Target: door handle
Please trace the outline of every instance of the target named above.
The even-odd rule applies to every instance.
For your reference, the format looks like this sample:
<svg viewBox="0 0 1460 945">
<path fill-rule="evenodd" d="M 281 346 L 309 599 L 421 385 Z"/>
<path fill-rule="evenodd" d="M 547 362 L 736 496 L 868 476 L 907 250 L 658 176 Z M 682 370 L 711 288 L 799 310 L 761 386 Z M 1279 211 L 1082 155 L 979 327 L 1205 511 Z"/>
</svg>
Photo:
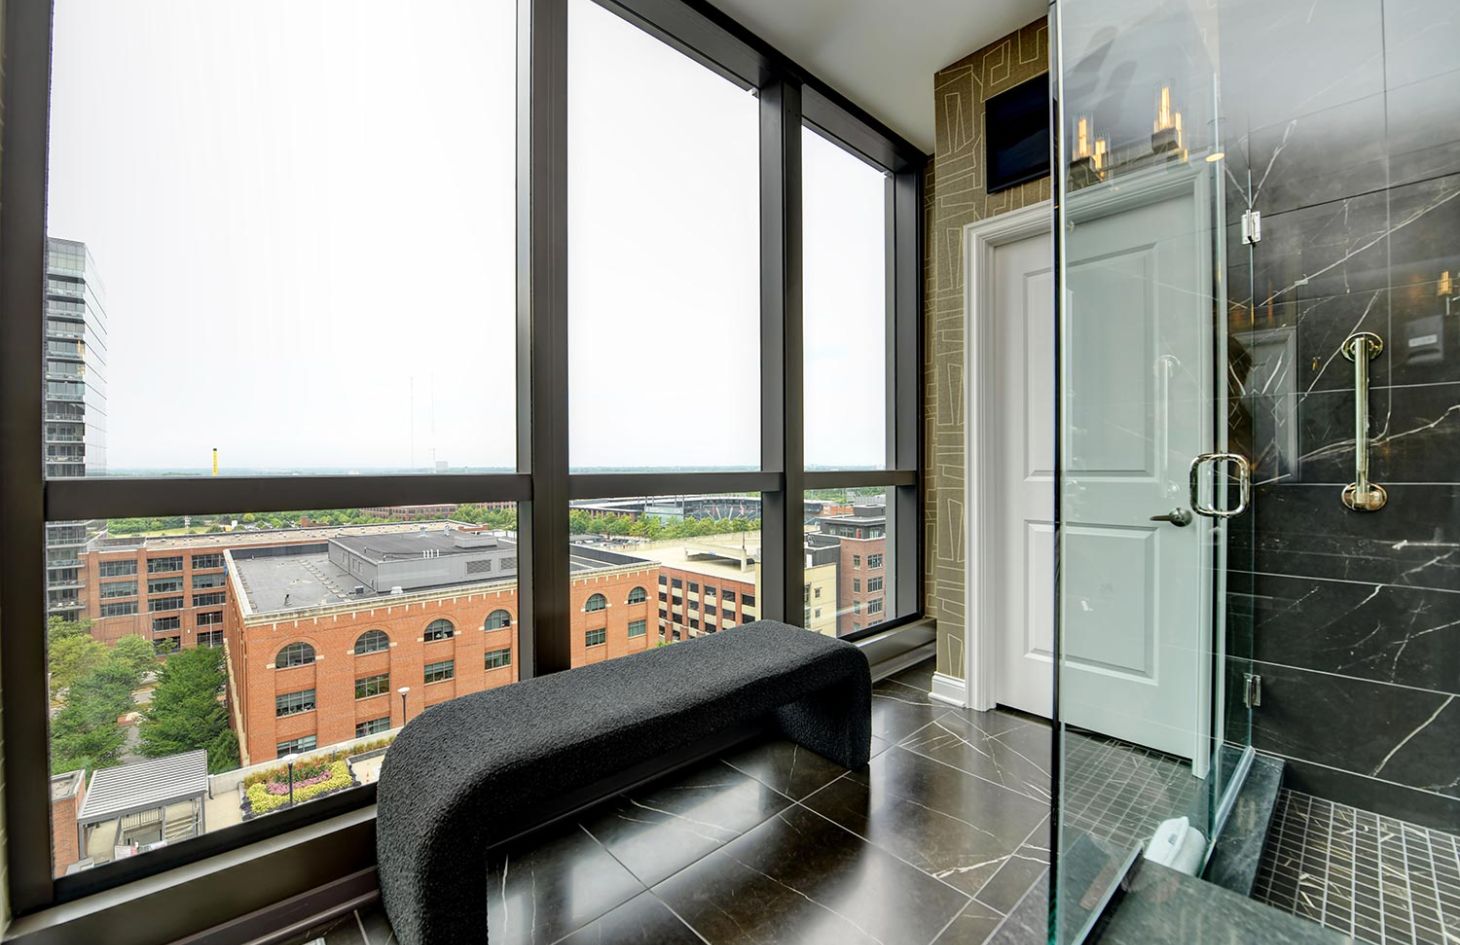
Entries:
<svg viewBox="0 0 1460 945">
<path fill-rule="evenodd" d="M 1186 509 L 1180 508 L 1176 508 L 1170 512 L 1160 515 L 1151 516 L 1149 520 L 1154 522 L 1161 521 L 1167 522 L 1178 527 L 1184 527 L 1190 524 L 1193 519 L 1192 513 Z"/>
<path fill-rule="evenodd" d="M 1195 513 L 1212 518 L 1232 518 L 1244 512 L 1250 504 L 1251 486 L 1250 465 L 1247 459 L 1240 454 L 1227 452 L 1200 453 L 1191 463 L 1189 478 L 1189 493 L 1190 505 Z M 1213 505 L 1203 505 L 1200 500 L 1200 473 L 1203 465 L 1211 463 L 1214 470 L 1219 463 L 1230 463 L 1236 467 L 1239 489 L 1239 504 L 1233 509 L 1218 508 L 1214 501 Z"/>
</svg>

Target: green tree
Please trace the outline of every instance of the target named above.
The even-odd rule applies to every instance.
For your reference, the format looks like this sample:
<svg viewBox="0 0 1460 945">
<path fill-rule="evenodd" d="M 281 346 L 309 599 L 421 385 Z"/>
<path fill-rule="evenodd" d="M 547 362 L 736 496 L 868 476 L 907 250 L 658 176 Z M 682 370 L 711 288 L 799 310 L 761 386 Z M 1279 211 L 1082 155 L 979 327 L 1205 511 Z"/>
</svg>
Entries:
<svg viewBox="0 0 1460 945">
<path fill-rule="evenodd" d="M 94 769 L 118 764 L 125 743 L 125 733 L 119 718 L 133 709 L 132 692 L 139 682 L 140 674 L 123 660 L 109 655 L 99 667 L 70 686 L 66 704 L 52 721 L 51 765 L 53 773 L 83 768 Z"/>
<path fill-rule="evenodd" d="M 209 771 L 216 773 L 238 767 L 237 740 L 230 738 L 227 709 L 220 698 L 227 683 L 222 649 L 200 647 L 173 653 L 158 672 L 158 681 L 140 729 L 140 752 L 150 758 L 199 749 L 208 750 Z"/>
<path fill-rule="evenodd" d="M 88 636 L 65 635 L 52 640 L 48 649 L 48 659 L 51 697 L 56 698 L 60 692 L 71 688 L 80 680 L 101 668 L 109 656 L 108 647 Z"/>
<path fill-rule="evenodd" d="M 150 641 L 140 636 L 126 636 L 117 641 L 111 648 L 111 658 L 118 661 L 132 672 L 140 682 L 142 675 L 156 667 L 157 663 L 154 647 Z"/>
<path fill-rule="evenodd" d="M 48 640 L 52 645 L 61 639 L 73 637 L 90 637 L 90 622 L 83 620 L 77 621 L 67 620 L 59 616 L 53 616 L 49 618 L 47 629 L 48 633 Z"/>
</svg>

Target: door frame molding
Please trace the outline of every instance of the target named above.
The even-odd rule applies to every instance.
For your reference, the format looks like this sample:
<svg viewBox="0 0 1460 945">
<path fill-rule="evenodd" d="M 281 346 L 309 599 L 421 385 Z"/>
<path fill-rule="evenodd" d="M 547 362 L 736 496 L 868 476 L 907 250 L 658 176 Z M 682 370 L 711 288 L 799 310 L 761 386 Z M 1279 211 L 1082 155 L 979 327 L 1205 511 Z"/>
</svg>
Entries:
<svg viewBox="0 0 1460 945">
<path fill-rule="evenodd" d="M 965 511 L 964 518 L 966 576 L 964 674 L 967 707 L 983 711 L 995 707 L 995 632 L 992 609 L 990 553 L 992 548 L 990 476 L 985 474 L 995 458 L 983 447 L 995 426 L 1002 421 L 988 388 L 993 364 L 991 306 L 993 287 L 992 268 L 994 251 L 1001 246 L 1051 232 L 1055 224 L 1052 200 L 1044 201 L 968 224 L 963 228 L 964 316 L 965 339 L 964 364 Z M 1051 240 L 1051 267 L 1056 264 Z"/>
</svg>

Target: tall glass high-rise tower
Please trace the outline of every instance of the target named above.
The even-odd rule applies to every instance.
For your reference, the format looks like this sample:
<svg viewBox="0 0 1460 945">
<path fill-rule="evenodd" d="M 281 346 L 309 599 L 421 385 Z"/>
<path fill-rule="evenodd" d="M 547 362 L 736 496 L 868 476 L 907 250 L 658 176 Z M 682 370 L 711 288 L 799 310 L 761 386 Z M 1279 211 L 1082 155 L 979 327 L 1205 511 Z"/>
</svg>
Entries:
<svg viewBox="0 0 1460 945">
<path fill-rule="evenodd" d="M 84 243 L 51 237 L 48 241 L 45 368 L 45 425 L 46 473 L 48 477 L 100 475 L 106 471 L 106 381 L 107 322 L 103 287 L 94 262 Z M 84 575 L 79 555 L 101 528 L 101 522 L 79 521 L 47 524 L 48 612 L 71 620 L 82 616 Z"/>
</svg>

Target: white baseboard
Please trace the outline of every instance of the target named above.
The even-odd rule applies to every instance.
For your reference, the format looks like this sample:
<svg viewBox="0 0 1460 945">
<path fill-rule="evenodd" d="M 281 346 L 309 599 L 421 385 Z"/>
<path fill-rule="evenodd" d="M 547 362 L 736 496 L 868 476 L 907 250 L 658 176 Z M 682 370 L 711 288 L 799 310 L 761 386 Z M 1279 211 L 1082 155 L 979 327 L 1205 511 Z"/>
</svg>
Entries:
<svg viewBox="0 0 1460 945">
<path fill-rule="evenodd" d="M 963 679 L 935 672 L 933 676 L 932 688 L 929 695 L 932 700 L 962 708 L 967 708 L 967 686 Z"/>
</svg>

